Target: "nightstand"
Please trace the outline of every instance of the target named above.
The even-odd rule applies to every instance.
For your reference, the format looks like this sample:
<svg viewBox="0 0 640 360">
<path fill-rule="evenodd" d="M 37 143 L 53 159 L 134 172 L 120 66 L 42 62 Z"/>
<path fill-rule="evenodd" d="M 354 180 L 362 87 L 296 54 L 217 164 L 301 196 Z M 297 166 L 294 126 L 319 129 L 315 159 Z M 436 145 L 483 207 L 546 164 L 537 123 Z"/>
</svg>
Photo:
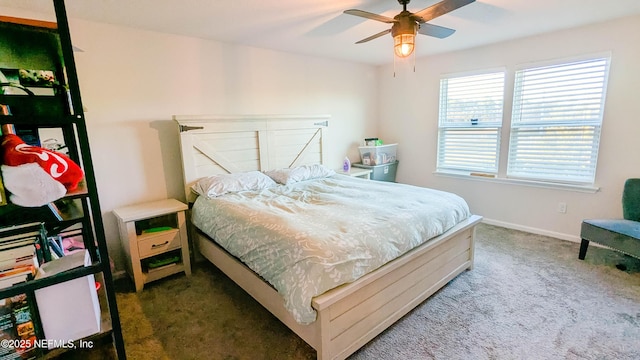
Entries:
<svg viewBox="0 0 640 360">
<path fill-rule="evenodd" d="M 369 169 L 365 169 L 357 168 L 352 167 L 349 172 L 344 172 L 341 168 L 340 170 L 336 170 L 336 174 L 337 173 L 354 177 L 359 177 L 365 179 L 370 179 L 370 175 L 373 171 Z"/>
<path fill-rule="evenodd" d="M 191 275 L 191 271 L 185 212 L 188 207 L 183 203 L 174 199 L 169 199 L 145 203 L 125 207 L 113 210 L 118 220 L 121 240 L 127 260 L 127 270 L 135 284 L 136 291 L 141 291 L 145 284 L 182 271 L 187 275 Z"/>
</svg>

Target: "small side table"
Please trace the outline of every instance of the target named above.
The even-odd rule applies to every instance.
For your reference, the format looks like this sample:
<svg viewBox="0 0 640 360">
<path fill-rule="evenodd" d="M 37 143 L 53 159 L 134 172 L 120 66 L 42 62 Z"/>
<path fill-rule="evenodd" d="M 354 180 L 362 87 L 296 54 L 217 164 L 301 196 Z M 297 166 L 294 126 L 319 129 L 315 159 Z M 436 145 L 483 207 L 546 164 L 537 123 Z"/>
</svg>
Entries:
<svg viewBox="0 0 640 360">
<path fill-rule="evenodd" d="M 127 270 L 135 284 L 136 291 L 141 291 L 146 283 L 157 280 L 176 273 L 184 271 L 187 276 L 191 275 L 191 270 L 185 212 L 188 207 L 183 203 L 174 199 L 168 199 L 159 201 L 138 204 L 113 210 L 118 220 L 121 241 L 127 258 Z"/>
<path fill-rule="evenodd" d="M 346 175 L 353 177 L 359 177 L 365 179 L 370 179 L 370 175 L 373 171 L 369 169 L 357 168 L 351 167 L 350 171 L 345 173 L 342 169 L 336 170 L 336 173 Z"/>
</svg>

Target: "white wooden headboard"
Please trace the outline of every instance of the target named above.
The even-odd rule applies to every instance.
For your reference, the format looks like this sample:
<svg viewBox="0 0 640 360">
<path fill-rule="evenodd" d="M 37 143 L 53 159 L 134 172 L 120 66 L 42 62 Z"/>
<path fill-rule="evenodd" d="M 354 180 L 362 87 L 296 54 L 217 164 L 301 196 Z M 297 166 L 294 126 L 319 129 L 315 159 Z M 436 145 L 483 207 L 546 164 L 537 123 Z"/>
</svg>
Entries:
<svg viewBox="0 0 640 360">
<path fill-rule="evenodd" d="M 180 130 L 180 141 L 186 199 L 192 199 L 190 186 L 200 178 L 212 175 L 257 170 L 263 171 L 309 164 L 325 164 L 326 130 L 329 124 L 330 115 L 234 115 L 230 116 L 212 115 L 174 115 L 173 119 L 177 122 Z"/>
</svg>

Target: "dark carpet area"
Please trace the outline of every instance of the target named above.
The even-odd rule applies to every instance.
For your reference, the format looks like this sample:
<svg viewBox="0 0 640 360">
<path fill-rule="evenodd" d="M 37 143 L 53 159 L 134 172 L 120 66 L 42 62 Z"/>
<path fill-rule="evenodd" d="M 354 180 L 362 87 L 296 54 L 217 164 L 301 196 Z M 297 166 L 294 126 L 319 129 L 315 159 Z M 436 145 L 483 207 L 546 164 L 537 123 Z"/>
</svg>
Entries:
<svg viewBox="0 0 640 360">
<path fill-rule="evenodd" d="M 463 273 L 434 295 L 353 355 L 354 359 L 640 359 L 640 260 L 606 249 L 591 246 L 584 261 L 577 259 L 579 244 L 483 224 L 478 227 L 474 270 Z M 202 262 L 195 265 L 192 277 L 178 275 L 146 285 L 142 292 L 134 293 L 128 285 L 117 296 L 128 359 L 315 359 L 315 351 L 293 333 L 212 265 Z"/>
</svg>

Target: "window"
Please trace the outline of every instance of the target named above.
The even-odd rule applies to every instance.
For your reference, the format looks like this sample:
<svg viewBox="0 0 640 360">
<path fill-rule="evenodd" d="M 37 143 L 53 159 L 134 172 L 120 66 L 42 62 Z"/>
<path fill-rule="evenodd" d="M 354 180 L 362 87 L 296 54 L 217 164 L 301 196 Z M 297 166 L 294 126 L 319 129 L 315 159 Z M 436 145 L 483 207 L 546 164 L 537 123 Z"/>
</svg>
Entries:
<svg viewBox="0 0 640 360">
<path fill-rule="evenodd" d="M 437 162 L 437 172 L 464 175 L 488 175 L 496 178 L 542 182 L 552 186 L 587 187 L 594 184 L 610 60 L 608 54 L 584 57 L 578 60 L 565 60 L 517 67 L 513 75 L 513 102 L 509 128 L 502 130 L 504 99 L 511 99 L 511 94 L 505 91 L 506 71 L 487 72 L 479 75 L 456 75 L 443 77 L 440 81 L 440 93 Z M 508 158 L 502 162 L 506 169 L 499 167 L 500 156 Z M 501 146 L 509 136 L 508 146 Z"/>
<path fill-rule="evenodd" d="M 437 163 L 437 171 L 457 171 L 491 173 L 497 173 L 498 167 L 498 158 L 503 111 L 504 85 L 504 71 L 492 73 L 468 76 L 448 77 L 440 80 L 440 100 Z"/>
<path fill-rule="evenodd" d="M 582 61 L 549 66 L 523 69 L 516 71 L 507 174 L 508 177 L 568 183 L 590 184 L 594 182 L 609 64 L 609 58 L 599 58 Z"/>
</svg>

